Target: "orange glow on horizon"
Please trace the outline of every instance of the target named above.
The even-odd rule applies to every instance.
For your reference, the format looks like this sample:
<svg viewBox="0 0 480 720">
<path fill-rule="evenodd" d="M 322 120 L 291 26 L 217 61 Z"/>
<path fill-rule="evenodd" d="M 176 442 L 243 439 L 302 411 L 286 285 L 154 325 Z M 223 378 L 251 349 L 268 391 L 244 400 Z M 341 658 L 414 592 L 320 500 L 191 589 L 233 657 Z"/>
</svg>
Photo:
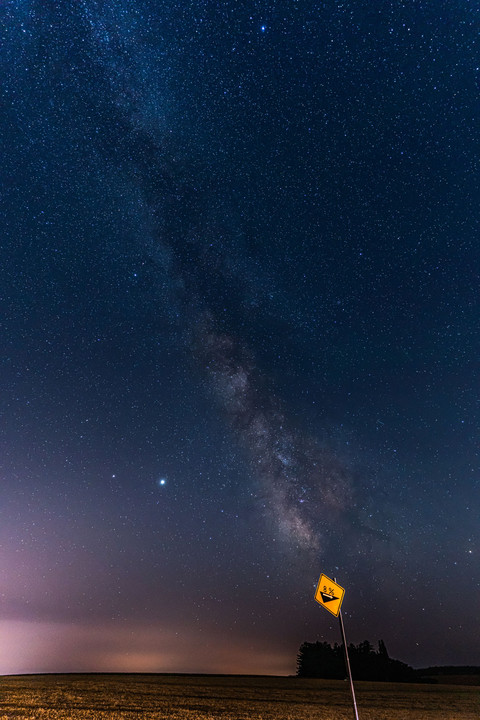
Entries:
<svg viewBox="0 0 480 720">
<path fill-rule="evenodd" d="M 126 623 L 98 625 L 24 621 L 1 621 L 0 626 L 2 641 L 0 652 L 0 674 L 52 673 L 71 672 L 141 672 L 276 675 L 288 675 L 294 672 L 295 652 L 275 651 L 221 635 L 204 637 L 202 633 L 193 633 L 184 628 L 175 630 L 156 626 L 149 627 Z"/>
</svg>

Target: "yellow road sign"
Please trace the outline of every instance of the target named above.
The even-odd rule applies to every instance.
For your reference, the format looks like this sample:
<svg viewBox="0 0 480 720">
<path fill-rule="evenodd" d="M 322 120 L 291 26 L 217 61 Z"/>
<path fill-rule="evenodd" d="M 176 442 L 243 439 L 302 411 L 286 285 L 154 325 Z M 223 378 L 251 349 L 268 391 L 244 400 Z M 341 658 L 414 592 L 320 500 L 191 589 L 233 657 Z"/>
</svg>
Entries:
<svg viewBox="0 0 480 720">
<path fill-rule="evenodd" d="M 345 592 L 345 590 L 335 582 L 325 575 L 321 574 L 315 593 L 315 600 L 336 617 L 338 617 Z"/>
</svg>

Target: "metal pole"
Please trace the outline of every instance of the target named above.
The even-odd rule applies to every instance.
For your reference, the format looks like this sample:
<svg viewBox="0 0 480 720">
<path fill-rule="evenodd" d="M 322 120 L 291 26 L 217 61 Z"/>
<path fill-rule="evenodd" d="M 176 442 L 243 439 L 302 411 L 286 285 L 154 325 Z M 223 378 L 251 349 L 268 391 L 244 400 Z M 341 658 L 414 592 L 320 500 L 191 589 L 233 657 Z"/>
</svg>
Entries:
<svg viewBox="0 0 480 720">
<path fill-rule="evenodd" d="M 339 620 L 342 638 L 344 648 L 346 665 L 349 679 L 353 703 L 354 715 L 355 720 L 359 720 L 357 708 L 354 688 L 350 665 L 347 645 L 342 615 L 340 609 L 339 616 Z"/>
</svg>

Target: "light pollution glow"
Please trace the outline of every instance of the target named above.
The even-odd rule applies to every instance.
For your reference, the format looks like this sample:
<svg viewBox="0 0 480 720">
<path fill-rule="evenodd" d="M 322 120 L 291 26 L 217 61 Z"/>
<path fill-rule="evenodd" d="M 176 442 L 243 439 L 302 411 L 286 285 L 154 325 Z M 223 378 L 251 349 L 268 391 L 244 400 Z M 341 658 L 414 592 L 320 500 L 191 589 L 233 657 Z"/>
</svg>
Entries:
<svg viewBox="0 0 480 720">
<path fill-rule="evenodd" d="M 201 632 L 183 628 L 173 629 L 160 626 L 145 626 L 120 622 L 103 625 L 80 623 L 71 624 L 63 623 L 10 620 L 0 622 L 0 634 L 2 638 L 0 649 L 0 674 L 46 673 L 65 672 L 137 672 L 216 673 L 220 667 L 224 673 L 234 673 L 284 675 L 292 673 L 292 656 L 270 647 L 266 648 L 238 638 L 226 638 L 222 633 L 217 636 L 209 632 L 207 639 Z"/>
</svg>

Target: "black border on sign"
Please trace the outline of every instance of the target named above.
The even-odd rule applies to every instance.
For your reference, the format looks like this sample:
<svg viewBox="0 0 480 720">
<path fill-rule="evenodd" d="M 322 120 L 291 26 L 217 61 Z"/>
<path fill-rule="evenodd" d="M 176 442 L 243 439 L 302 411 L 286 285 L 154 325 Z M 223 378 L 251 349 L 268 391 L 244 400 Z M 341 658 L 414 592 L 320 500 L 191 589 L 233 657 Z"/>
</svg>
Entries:
<svg viewBox="0 0 480 720">
<path fill-rule="evenodd" d="M 338 617 L 340 612 L 341 606 L 342 605 L 345 593 L 345 589 L 322 572 L 317 584 L 315 593 L 314 598 L 316 602 L 323 607 L 335 617 Z M 322 578 L 324 578 L 333 585 L 341 591 L 340 603 L 339 603 L 337 612 L 333 612 L 328 606 L 321 601 L 317 599 L 318 590 L 322 581 Z"/>
</svg>

